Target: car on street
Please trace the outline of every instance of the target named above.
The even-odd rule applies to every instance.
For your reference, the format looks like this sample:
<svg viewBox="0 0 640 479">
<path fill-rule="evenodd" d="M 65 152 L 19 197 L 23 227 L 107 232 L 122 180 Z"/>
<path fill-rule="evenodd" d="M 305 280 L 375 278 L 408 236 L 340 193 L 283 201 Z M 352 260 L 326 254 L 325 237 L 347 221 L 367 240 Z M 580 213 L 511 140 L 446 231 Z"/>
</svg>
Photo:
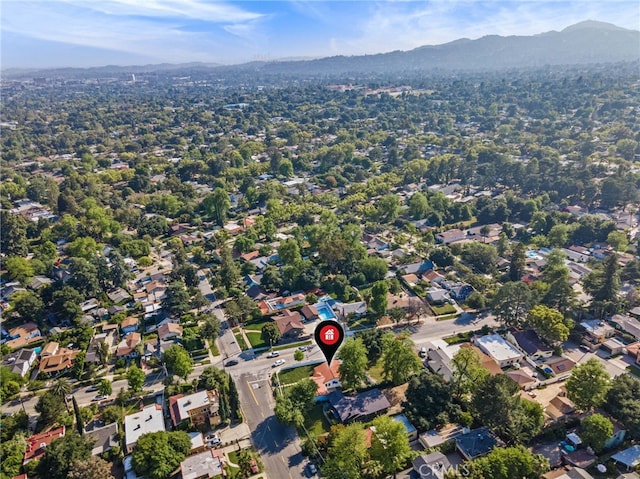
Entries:
<svg viewBox="0 0 640 479">
<path fill-rule="evenodd" d="M 225 363 L 226 368 L 227 367 L 234 366 L 238 364 L 238 361 L 236 360 L 230 360 Z"/>
<path fill-rule="evenodd" d="M 268 358 L 274 358 L 279 356 L 281 354 L 277 351 L 271 351 L 273 352 L 269 352 L 266 356 Z"/>
<path fill-rule="evenodd" d="M 309 476 L 312 476 L 316 474 L 317 472 L 317 467 L 312 463 L 308 463 L 307 468 L 307 469 Z"/>
<path fill-rule="evenodd" d="M 97 395 L 91 400 L 94 401 L 101 401 L 106 399 L 109 397 L 106 395 Z"/>
<path fill-rule="evenodd" d="M 299 346 L 298 349 L 299 350 L 303 352 L 307 351 L 308 347 L 306 346 Z"/>
<path fill-rule="evenodd" d="M 93 392 L 97 391 L 97 386 L 93 385 L 89 387 L 88 387 L 86 391 L 89 392 Z"/>
<path fill-rule="evenodd" d="M 285 363 L 285 360 L 283 359 L 277 359 L 272 365 L 273 368 L 280 366 Z"/>
</svg>

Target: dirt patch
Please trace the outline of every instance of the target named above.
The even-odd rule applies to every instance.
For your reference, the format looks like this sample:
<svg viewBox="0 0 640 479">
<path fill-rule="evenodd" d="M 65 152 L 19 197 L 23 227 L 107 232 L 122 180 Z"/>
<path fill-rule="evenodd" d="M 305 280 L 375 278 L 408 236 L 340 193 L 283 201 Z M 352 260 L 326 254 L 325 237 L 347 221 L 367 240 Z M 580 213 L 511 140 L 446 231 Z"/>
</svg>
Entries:
<svg viewBox="0 0 640 479">
<path fill-rule="evenodd" d="M 391 407 L 388 414 L 393 414 L 402 412 L 402 402 L 404 402 L 406 398 L 406 391 L 409 385 L 407 384 L 402 385 L 390 388 L 386 388 L 382 390 L 383 393 L 390 403 Z"/>
</svg>

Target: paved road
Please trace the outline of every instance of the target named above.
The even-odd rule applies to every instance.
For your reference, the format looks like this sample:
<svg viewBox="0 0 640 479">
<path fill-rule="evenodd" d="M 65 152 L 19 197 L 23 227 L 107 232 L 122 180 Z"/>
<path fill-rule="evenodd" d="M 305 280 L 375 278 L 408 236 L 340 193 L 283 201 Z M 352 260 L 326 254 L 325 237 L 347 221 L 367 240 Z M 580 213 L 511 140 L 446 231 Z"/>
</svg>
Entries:
<svg viewBox="0 0 640 479">
<path fill-rule="evenodd" d="M 253 445 L 260 454 L 266 470 L 268 477 L 280 479 L 296 479 L 304 477 L 304 467 L 307 461 L 300 451 L 299 441 L 296 431 L 293 427 L 284 425 L 278 422 L 273 414 L 274 401 L 270 383 L 271 367 L 266 367 L 252 373 L 244 373 L 235 379 L 241 400 L 243 415 L 251 430 L 251 437 Z"/>
</svg>

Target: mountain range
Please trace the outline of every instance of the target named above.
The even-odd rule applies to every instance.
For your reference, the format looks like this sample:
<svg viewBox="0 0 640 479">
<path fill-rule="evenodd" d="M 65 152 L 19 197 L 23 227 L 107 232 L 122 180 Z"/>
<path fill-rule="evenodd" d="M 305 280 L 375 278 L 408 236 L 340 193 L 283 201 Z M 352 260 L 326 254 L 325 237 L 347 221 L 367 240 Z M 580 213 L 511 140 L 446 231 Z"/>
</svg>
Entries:
<svg viewBox="0 0 640 479">
<path fill-rule="evenodd" d="M 552 31 L 530 36 L 507 36 L 489 35 L 473 40 L 464 38 L 440 45 L 423 46 L 409 51 L 397 51 L 373 55 L 351 56 L 336 56 L 310 60 L 287 60 L 263 62 L 253 62 L 240 65 L 224 66 L 213 64 L 194 63 L 173 65 L 169 64 L 121 67 L 112 66 L 82 69 L 38 70 L 37 74 L 42 76 L 59 75 L 97 76 L 127 73 L 164 72 L 183 70 L 207 70 L 224 72 L 235 71 L 253 71 L 269 74 L 329 75 L 359 73 L 478 71 L 500 70 L 514 68 L 530 68 L 551 65 L 597 64 L 636 61 L 640 60 L 640 31 L 625 29 L 608 23 L 593 21 L 584 21 L 559 31 Z M 37 70 L 5 70 L 4 77 L 32 76 Z"/>
</svg>

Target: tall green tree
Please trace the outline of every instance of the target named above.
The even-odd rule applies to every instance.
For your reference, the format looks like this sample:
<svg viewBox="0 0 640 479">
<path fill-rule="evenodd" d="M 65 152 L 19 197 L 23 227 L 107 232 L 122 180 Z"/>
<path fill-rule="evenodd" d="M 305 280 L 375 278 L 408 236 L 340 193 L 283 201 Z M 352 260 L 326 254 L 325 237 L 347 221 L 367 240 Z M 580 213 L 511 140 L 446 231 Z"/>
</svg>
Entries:
<svg viewBox="0 0 640 479">
<path fill-rule="evenodd" d="M 134 364 L 129 367 L 127 374 L 127 378 L 129 389 L 134 392 L 141 392 L 144 384 L 145 378 L 145 373 L 139 368 Z"/>
<path fill-rule="evenodd" d="M 379 416 L 373 420 L 372 425 L 375 429 L 372 439 L 370 454 L 372 460 L 381 464 L 384 474 L 392 474 L 395 479 L 397 472 L 405 468 L 412 455 L 412 451 L 409 442 L 405 426 L 400 422 L 395 420 L 388 416 Z"/>
<path fill-rule="evenodd" d="M 344 389 L 355 389 L 360 386 L 362 382 L 366 379 L 367 357 L 367 352 L 361 338 L 349 338 L 343 344 L 339 352 L 341 363 L 338 369 L 340 377 L 340 381 Z"/>
<path fill-rule="evenodd" d="M 90 458 L 93 445 L 92 441 L 87 440 L 82 436 L 72 431 L 66 433 L 64 437 L 58 439 L 52 442 L 47 448 L 44 455 L 38 464 L 37 471 L 40 477 L 46 477 L 52 479 L 67 479 L 72 465 L 77 461 L 84 461 Z"/>
<path fill-rule="evenodd" d="M 608 390 L 611 384 L 611 378 L 600 361 L 594 358 L 590 358 L 585 363 L 578 365 L 573 368 L 571 377 L 565 383 L 567 390 L 567 396 L 576 406 L 580 410 L 587 411 L 600 406 L 603 404 Z"/>
<path fill-rule="evenodd" d="M 489 374 L 488 370 L 482 366 L 480 356 L 476 350 L 470 347 L 463 347 L 452 357 L 452 366 L 453 368 L 452 381 L 453 390 L 457 396 L 465 395 L 473 392 L 482 384 Z"/>
<path fill-rule="evenodd" d="M 369 456 L 365 440 L 365 433 L 361 423 L 356 422 L 349 425 L 332 430 L 329 436 L 330 444 L 327 457 L 324 464 L 321 468 L 322 476 L 328 479 L 343 479 L 347 477 L 350 479 L 360 479 L 364 477 L 365 466 Z"/>
<path fill-rule="evenodd" d="M 623 374 L 614 378 L 611 383 L 611 386 L 607 393 L 603 408 L 614 417 L 623 423 L 626 427 L 630 435 L 636 439 L 640 439 L 640 380 L 633 376 L 628 374 Z"/>
<path fill-rule="evenodd" d="M 510 264 L 509 273 L 509 277 L 510 281 L 520 281 L 524 275 L 525 267 L 525 248 L 524 244 L 519 242 L 514 247 L 512 253 Z"/>
<path fill-rule="evenodd" d="M 445 382 L 441 375 L 432 373 L 424 369 L 418 376 L 414 376 L 410 379 L 405 396 L 406 400 L 403 404 L 406 413 L 411 422 L 420 430 L 428 430 L 443 425 L 449 421 L 449 412 L 454 407 L 455 403 L 452 393 L 452 389 L 450 384 Z"/>
<path fill-rule="evenodd" d="M 11 299 L 11 303 L 14 311 L 18 313 L 25 321 L 29 321 L 38 322 L 43 320 L 44 308 L 44 304 L 39 295 L 31 291 L 25 291 L 23 292 L 19 292 L 13 295 Z"/>
<path fill-rule="evenodd" d="M 132 461 L 133 467 L 137 474 L 142 475 L 150 479 L 164 479 L 171 476 L 171 474 L 185 458 L 189 453 L 191 449 L 191 441 L 189 435 L 183 431 L 179 431 L 167 432 L 163 431 L 153 433 L 143 434 L 138 440 L 132 454 Z"/>
<path fill-rule="evenodd" d="M 0 444 L 0 457 L 2 457 L 2 461 L 0 463 L 0 477 L 3 479 L 8 479 L 19 475 L 21 469 L 25 451 L 27 447 L 27 442 L 23 433 L 17 433 L 16 435 L 5 441 Z"/>
<path fill-rule="evenodd" d="M 163 355 L 163 360 L 169 373 L 178 376 L 186 381 L 189 375 L 193 370 L 194 364 L 193 359 L 191 356 L 182 346 L 174 344 L 167 349 Z"/>
<path fill-rule="evenodd" d="M 621 304 L 618 294 L 620 290 L 620 269 L 618 265 L 618 258 L 616 254 L 610 254 L 603 262 L 600 268 L 595 269 L 586 276 L 583 280 L 583 286 L 586 292 L 590 294 L 593 300 L 592 305 L 597 314 L 601 317 L 611 313 L 617 312 Z"/>
<path fill-rule="evenodd" d="M 378 281 L 372 286 L 371 291 L 371 299 L 369 303 L 369 307 L 378 315 L 382 315 L 386 313 L 388 302 L 387 293 L 388 295 L 388 285 L 386 281 Z"/>
<path fill-rule="evenodd" d="M 179 316 L 190 310 L 190 296 L 183 281 L 175 280 L 168 285 L 165 293 L 165 297 L 162 300 L 162 307 L 168 312 L 173 315 Z"/>
<path fill-rule="evenodd" d="M 567 341 L 573 322 L 569 319 L 564 317 L 561 312 L 543 305 L 536 305 L 528 312 L 528 324 L 536 330 L 539 335 L 548 341 Z"/>
<path fill-rule="evenodd" d="M 591 446 L 596 453 L 600 453 L 604 449 L 606 441 L 613 436 L 614 431 L 614 427 L 611 421 L 606 417 L 598 413 L 594 413 L 582 421 L 582 429 L 581 438 L 587 445 Z"/>
<path fill-rule="evenodd" d="M 503 448 L 494 448 L 487 456 L 473 461 L 471 465 L 472 479 L 483 479 L 487 478 L 496 479 L 537 479 L 544 473 L 549 470 L 549 464 L 547 459 L 540 455 L 535 455 L 523 446 L 519 446 Z"/>
<path fill-rule="evenodd" d="M 496 293 L 493 300 L 493 310 L 498 320 L 506 326 L 521 328 L 524 325 L 528 312 L 534 303 L 533 293 L 526 284 L 521 282 L 510 282 L 504 284 Z"/>
<path fill-rule="evenodd" d="M 227 213 L 231 206 L 231 201 L 227 192 L 224 188 L 218 187 L 203 199 L 202 204 L 206 214 L 214 219 L 219 226 L 223 226 L 227 216 Z"/>
<path fill-rule="evenodd" d="M 0 212 L 0 251 L 8 256 L 16 256 L 21 257 L 26 256 L 28 249 L 28 245 L 26 236 L 27 224 L 25 219 L 21 216 L 12 214 L 3 209 Z"/>
<path fill-rule="evenodd" d="M 407 336 L 396 336 L 390 335 L 391 337 L 385 341 L 384 352 L 382 357 L 383 367 L 383 375 L 385 380 L 389 380 L 395 385 L 399 385 L 407 382 L 412 375 L 420 371 L 422 367 L 420 359 L 415 352 L 413 343 Z"/>
<path fill-rule="evenodd" d="M 114 477 L 111 473 L 112 464 L 97 456 L 93 456 L 87 459 L 73 462 L 69 470 L 68 479 L 114 479 Z"/>
<path fill-rule="evenodd" d="M 279 342 L 281 335 L 279 328 L 275 322 L 269 322 L 264 324 L 261 330 L 261 338 L 271 347 L 272 347 Z"/>
</svg>

